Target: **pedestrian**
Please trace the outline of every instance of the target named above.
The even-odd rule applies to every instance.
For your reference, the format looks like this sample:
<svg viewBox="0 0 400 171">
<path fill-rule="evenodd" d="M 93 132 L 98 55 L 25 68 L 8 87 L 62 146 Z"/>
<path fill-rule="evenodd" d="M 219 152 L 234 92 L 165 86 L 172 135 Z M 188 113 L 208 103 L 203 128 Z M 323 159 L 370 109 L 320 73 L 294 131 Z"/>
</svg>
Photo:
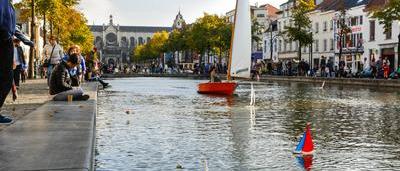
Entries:
<svg viewBox="0 0 400 171">
<path fill-rule="evenodd" d="M 390 68 L 388 64 L 385 62 L 384 61 L 383 68 L 384 74 L 384 78 L 387 79 L 389 78 L 389 72 Z"/>
<path fill-rule="evenodd" d="M 14 52 L 12 39 L 14 35 L 15 36 L 29 46 L 34 47 L 33 42 L 29 41 L 17 28 L 16 26 L 15 11 L 11 0 L 0 0 L 0 59 L 0 110 L 3 105 L 7 96 L 11 89 L 13 84 L 13 62 Z M 10 124 L 13 120 L 0 114 L 0 124 Z"/>
<path fill-rule="evenodd" d="M 377 78 L 382 78 L 383 76 L 383 62 L 382 57 L 379 57 L 378 61 L 376 62 L 377 72 Z"/>
<path fill-rule="evenodd" d="M 19 89 L 21 77 L 21 73 L 24 73 L 27 67 L 26 66 L 25 56 L 22 48 L 20 45 L 20 40 L 15 38 L 13 39 L 14 47 L 14 54 L 13 56 L 15 68 L 13 71 L 14 82 L 17 89 Z"/>
<path fill-rule="evenodd" d="M 321 69 L 321 77 L 326 77 L 327 75 L 325 68 L 326 68 L 326 60 L 324 56 L 321 56 L 320 71 Z"/>
<path fill-rule="evenodd" d="M 44 58 L 44 62 L 45 68 L 47 64 L 47 76 L 48 86 L 50 82 L 50 77 L 53 69 L 55 66 L 61 62 L 63 56 L 64 56 L 63 52 L 63 48 L 57 43 L 57 39 L 55 36 L 51 36 L 49 42 L 50 40 L 50 44 L 45 45 L 43 53 Z"/>
<path fill-rule="evenodd" d="M 83 75 L 86 73 L 86 66 L 84 57 L 81 54 L 80 47 L 77 45 L 72 45 L 68 50 L 66 55 L 64 56 L 63 60 L 66 61 L 67 61 L 70 55 L 76 54 L 79 56 L 80 60 L 80 65 L 77 66 L 69 70 L 71 78 L 72 84 L 72 86 L 79 86 L 82 80 Z"/>
<path fill-rule="evenodd" d="M 375 57 L 372 57 L 370 65 L 372 70 L 372 77 L 375 78 L 377 77 L 377 69 L 376 64 Z"/>
<path fill-rule="evenodd" d="M 54 67 L 54 70 L 51 75 L 50 80 L 50 95 L 55 95 L 53 98 L 54 101 L 67 101 L 69 95 L 73 95 L 73 100 L 88 100 L 89 96 L 88 95 L 84 95 L 84 93 L 82 89 L 78 87 L 72 87 L 71 83 L 71 79 L 69 71 L 70 69 L 74 68 L 80 64 L 80 58 L 78 54 L 73 54 L 66 60 L 68 61 L 63 61 Z"/>
</svg>

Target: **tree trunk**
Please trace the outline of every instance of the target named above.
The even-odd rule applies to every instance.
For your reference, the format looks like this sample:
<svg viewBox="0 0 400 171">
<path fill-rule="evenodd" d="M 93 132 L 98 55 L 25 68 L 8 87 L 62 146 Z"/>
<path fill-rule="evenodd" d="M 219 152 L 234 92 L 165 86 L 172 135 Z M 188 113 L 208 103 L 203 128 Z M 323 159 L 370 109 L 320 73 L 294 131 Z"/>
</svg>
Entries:
<svg viewBox="0 0 400 171">
<path fill-rule="evenodd" d="M 50 36 L 53 36 L 53 21 L 50 21 Z"/>
<path fill-rule="evenodd" d="M 28 67 L 28 78 L 33 80 L 35 72 L 34 69 L 34 61 L 35 51 L 33 47 L 31 47 L 30 50 L 29 62 Z M 32 0 L 31 5 L 31 41 L 34 42 L 35 42 L 35 9 L 35 2 L 36 1 Z"/>
<path fill-rule="evenodd" d="M 222 64 L 222 52 L 223 48 L 220 48 L 219 60 L 218 63 L 221 64 Z"/>
<path fill-rule="evenodd" d="M 46 14 L 44 11 L 43 16 L 43 48 L 47 43 L 47 36 L 46 21 Z"/>
<path fill-rule="evenodd" d="M 342 59 L 342 53 L 343 49 L 342 44 L 342 39 L 340 36 L 339 44 L 340 48 L 339 49 L 339 61 L 343 60 Z"/>
<path fill-rule="evenodd" d="M 300 41 L 298 41 L 298 51 L 299 63 L 301 61 L 302 57 L 301 46 L 302 48 L 301 44 L 302 45 Z"/>
</svg>

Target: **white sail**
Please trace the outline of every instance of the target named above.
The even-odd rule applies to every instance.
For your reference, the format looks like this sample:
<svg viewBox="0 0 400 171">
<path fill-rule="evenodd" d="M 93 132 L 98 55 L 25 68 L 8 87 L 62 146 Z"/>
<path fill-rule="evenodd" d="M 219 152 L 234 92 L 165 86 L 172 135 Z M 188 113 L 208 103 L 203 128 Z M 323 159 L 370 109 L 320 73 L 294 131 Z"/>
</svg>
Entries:
<svg viewBox="0 0 400 171">
<path fill-rule="evenodd" d="M 232 47 L 231 64 L 231 68 L 230 73 L 232 77 L 250 78 L 251 64 L 251 16 L 250 9 L 249 0 L 237 0 L 237 6 L 235 20 L 235 25 L 234 30 Z"/>
</svg>

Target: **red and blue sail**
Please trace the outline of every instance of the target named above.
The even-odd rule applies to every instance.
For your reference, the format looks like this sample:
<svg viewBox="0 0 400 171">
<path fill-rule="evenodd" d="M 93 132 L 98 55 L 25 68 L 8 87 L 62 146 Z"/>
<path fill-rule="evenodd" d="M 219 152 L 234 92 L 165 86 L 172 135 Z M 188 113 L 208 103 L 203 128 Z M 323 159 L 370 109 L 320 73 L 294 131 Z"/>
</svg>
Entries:
<svg viewBox="0 0 400 171">
<path fill-rule="evenodd" d="M 297 146 L 294 152 L 294 153 L 299 154 L 304 154 L 308 155 L 312 154 L 314 150 L 314 146 L 311 134 L 310 125 L 311 124 L 307 124 L 306 129 Z"/>
</svg>

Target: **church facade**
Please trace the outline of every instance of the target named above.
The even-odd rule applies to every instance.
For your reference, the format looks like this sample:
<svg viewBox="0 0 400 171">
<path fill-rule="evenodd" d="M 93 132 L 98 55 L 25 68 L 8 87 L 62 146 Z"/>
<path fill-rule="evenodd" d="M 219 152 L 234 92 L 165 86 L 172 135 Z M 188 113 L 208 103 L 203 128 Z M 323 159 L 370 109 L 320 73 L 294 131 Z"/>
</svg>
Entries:
<svg viewBox="0 0 400 171">
<path fill-rule="evenodd" d="M 168 32 L 172 31 L 172 27 L 162 27 L 140 26 L 121 26 L 118 24 L 114 24 L 113 20 L 113 16 L 111 14 L 109 22 L 107 25 L 89 25 L 95 39 L 94 44 L 100 55 L 101 62 L 114 65 L 119 66 L 131 63 L 130 58 L 132 55 L 133 51 L 136 46 L 144 44 L 150 41 L 150 40 L 156 32 L 166 31 Z"/>
</svg>

